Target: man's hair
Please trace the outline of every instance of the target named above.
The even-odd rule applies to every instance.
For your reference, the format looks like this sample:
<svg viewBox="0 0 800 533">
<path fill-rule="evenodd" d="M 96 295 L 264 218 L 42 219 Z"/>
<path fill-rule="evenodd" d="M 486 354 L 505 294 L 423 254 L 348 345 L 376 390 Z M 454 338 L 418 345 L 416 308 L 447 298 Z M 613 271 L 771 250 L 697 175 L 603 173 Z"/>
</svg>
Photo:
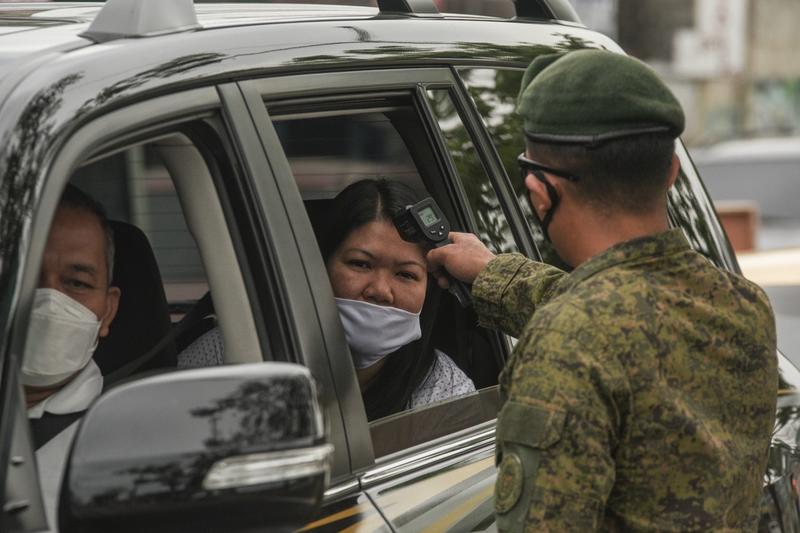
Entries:
<svg viewBox="0 0 800 533">
<path fill-rule="evenodd" d="M 82 211 L 91 214 L 97 218 L 104 232 L 106 239 L 106 259 L 108 271 L 107 277 L 109 287 L 112 281 L 115 251 L 113 231 L 108 221 L 104 207 L 98 202 L 87 194 L 72 184 L 68 184 L 63 192 L 58 205 L 59 208 L 69 208 Z"/>
<path fill-rule="evenodd" d="M 548 165 L 575 175 L 579 178 L 574 187 L 580 198 L 601 211 L 619 210 L 640 215 L 650 210 L 665 196 L 669 169 L 675 148 L 674 137 L 666 132 L 627 137 L 606 142 L 598 147 L 587 147 L 582 145 L 542 143 L 528 140 L 528 147 L 534 158 Z"/>
</svg>

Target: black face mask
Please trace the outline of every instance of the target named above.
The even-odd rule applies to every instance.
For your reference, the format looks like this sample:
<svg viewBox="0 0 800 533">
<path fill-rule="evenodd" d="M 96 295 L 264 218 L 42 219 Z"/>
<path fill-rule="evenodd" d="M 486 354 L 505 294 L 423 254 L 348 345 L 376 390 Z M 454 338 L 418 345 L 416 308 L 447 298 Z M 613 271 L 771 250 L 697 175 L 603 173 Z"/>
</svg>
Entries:
<svg viewBox="0 0 800 533">
<path fill-rule="evenodd" d="M 526 157 L 524 152 L 517 157 L 517 161 L 520 167 L 522 181 L 524 182 L 530 172 L 546 187 L 551 204 L 550 208 L 543 219 L 539 219 L 536 209 L 531 205 L 532 210 L 539 223 L 547 242 L 552 242 L 549 235 L 549 227 L 555 211 L 559 204 L 560 199 L 554 187 L 546 178 L 544 173 L 548 172 L 554 175 L 573 182 L 579 181 L 578 177 L 570 172 L 554 168 L 535 161 Z M 530 201 L 530 193 L 528 197 Z"/>
<path fill-rule="evenodd" d="M 549 235 L 549 228 L 555 211 L 560 202 L 560 198 L 552 184 L 551 185 L 542 172 L 538 171 L 534 171 L 533 173 L 536 178 L 545 185 L 551 203 L 551 207 L 546 213 L 543 219 L 539 217 L 538 213 L 531 201 L 531 207 L 533 214 L 538 220 L 546 242 L 553 243 Z M 528 195 L 529 200 L 531 199 L 530 192 Z"/>
</svg>

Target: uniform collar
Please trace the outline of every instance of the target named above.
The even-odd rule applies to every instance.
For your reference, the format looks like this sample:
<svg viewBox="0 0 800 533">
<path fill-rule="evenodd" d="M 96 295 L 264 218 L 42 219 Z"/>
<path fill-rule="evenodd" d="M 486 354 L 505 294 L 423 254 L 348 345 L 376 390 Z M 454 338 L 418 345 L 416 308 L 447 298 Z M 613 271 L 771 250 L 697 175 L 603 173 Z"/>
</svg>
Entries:
<svg viewBox="0 0 800 533">
<path fill-rule="evenodd" d="M 64 387 L 38 404 L 28 409 L 28 418 L 41 418 L 45 413 L 58 414 L 68 414 L 86 410 L 92 402 L 102 393 L 103 379 L 101 371 L 94 361 L 91 361 Z"/>
<path fill-rule="evenodd" d="M 570 288 L 602 271 L 624 263 L 634 263 L 646 259 L 673 254 L 691 249 L 681 229 L 675 228 L 663 232 L 642 237 L 619 243 L 592 257 L 577 267 L 564 281 L 563 288 Z"/>
</svg>

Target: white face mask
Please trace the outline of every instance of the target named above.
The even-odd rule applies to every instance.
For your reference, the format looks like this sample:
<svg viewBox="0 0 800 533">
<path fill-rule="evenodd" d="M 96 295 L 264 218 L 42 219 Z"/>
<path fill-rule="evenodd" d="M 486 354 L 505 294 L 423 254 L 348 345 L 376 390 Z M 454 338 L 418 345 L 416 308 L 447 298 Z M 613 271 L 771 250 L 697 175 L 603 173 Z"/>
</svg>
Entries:
<svg viewBox="0 0 800 533">
<path fill-rule="evenodd" d="M 54 289 L 36 289 L 22 366 L 22 381 L 24 385 L 43 387 L 50 386 L 63 381 L 83 368 L 88 364 L 97 345 L 100 322 L 91 310 L 63 293 Z"/>
<path fill-rule="evenodd" d="M 386 356 L 409 343 L 421 338 L 420 313 L 412 313 L 393 307 L 377 305 L 362 301 L 335 298 L 348 343 L 357 369 L 362 369 L 372 366 Z"/>
</svg>

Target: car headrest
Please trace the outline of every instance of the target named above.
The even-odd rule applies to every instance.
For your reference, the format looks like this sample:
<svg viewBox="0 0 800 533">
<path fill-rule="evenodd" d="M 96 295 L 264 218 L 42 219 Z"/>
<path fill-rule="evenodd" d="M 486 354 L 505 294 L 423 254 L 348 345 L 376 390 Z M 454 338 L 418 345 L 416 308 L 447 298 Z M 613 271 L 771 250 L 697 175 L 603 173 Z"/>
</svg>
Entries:
<svg viewBox="0 0 800 533">
<path fill-rule="evenodd" d="M 118 221 L 108 221 L 114 234 L 115 252 L 112 285 L 119 287 L 121 292 L 118 312 L 110 327 L 109 335 L 100 340 L 93 358 L 105 375 L 144 354 L 169 332 L 171 323 L 168 305 L 156 259 L 146 235 L 134 225 Z M 176 350 L 173 342 L 153 358 L 140 370 L 176 366 Z"/>
</svg>

